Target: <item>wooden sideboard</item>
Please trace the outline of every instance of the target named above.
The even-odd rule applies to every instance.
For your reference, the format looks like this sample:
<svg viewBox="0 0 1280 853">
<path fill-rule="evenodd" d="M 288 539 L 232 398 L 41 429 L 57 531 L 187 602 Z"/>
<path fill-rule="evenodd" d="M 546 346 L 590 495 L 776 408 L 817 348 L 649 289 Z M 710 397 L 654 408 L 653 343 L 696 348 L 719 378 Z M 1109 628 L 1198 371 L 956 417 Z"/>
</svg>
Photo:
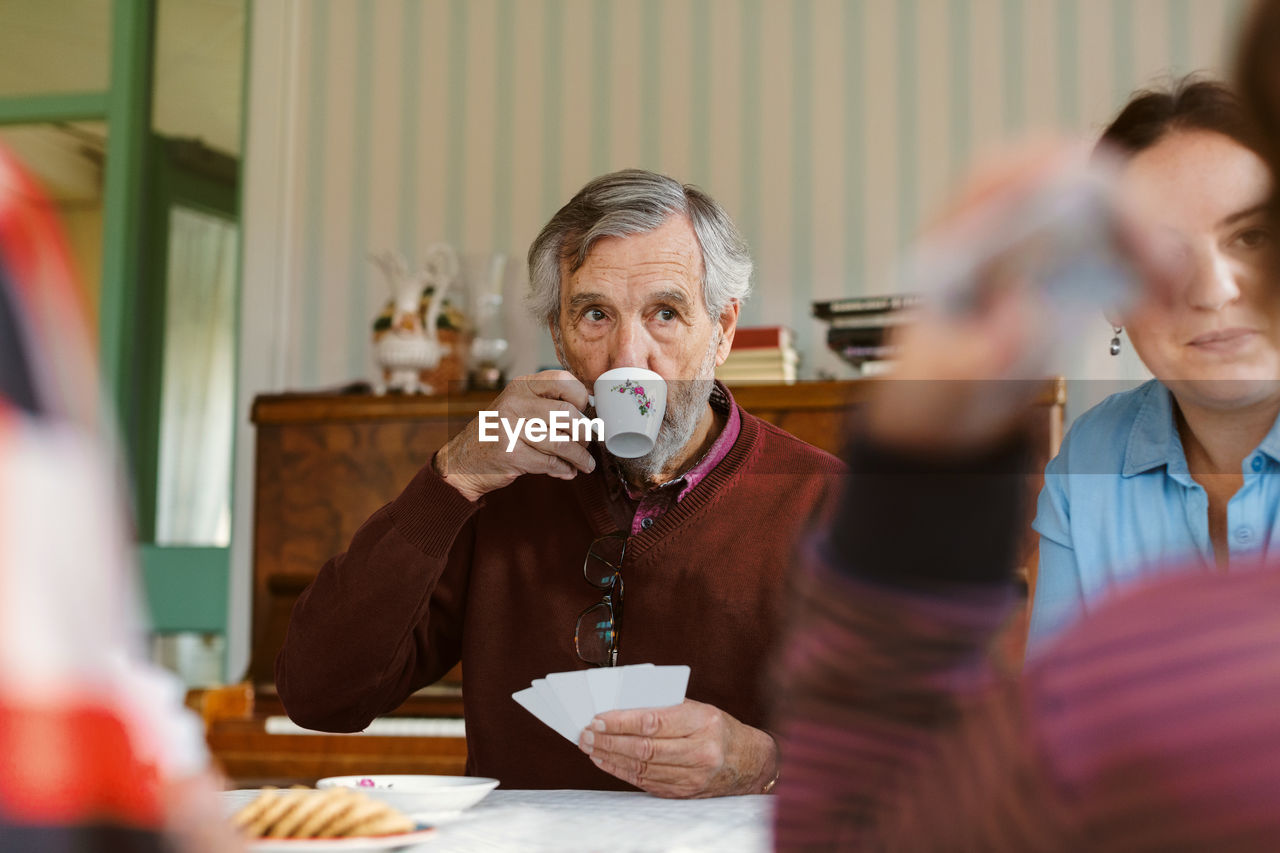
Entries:
<svg viewBox="0 0 1280 853">
<path fill-rule="evenodd" d="M 254 690 L 253 713 L 245 718 L 220 720 L 210 725 L 210 743 L 229 775 L 242 780 L 305 779 L 359 768 L 359 772 L 461 772 L 466 746 L 453 737 L 396 748 L 394 739 L 365 736 L 267 735 L 260 731 L 263 716 L 282 712 L 274 693 L 273 667 L 295 599 L 327 559 L 344 549 L 359 525 L 378 508 L 396 496 L 439 447 L 493 401 L 492 393 L 460 393 L 439 397 L 291 394 L 258 397 L 251 413 L 257 431 L 254 519 L 252 651 L 247 678 Z M 849 412 L 862 403 L 876 380 L 733 386 L 734 397 L 750 412 L 829 452 L 839 453 Z M 1032 470 L 1039 471 L 1059 446 L 1063 425 L 1064 383 L 1048 380 L 1037 399 L 1034 427 L 1041 458 Z M 417 716 L 461 716 L 461 674 L 457 669 L 440 683 L 413 696 L 399 712 Z M 1011 631 L 1010 655 L 1020 655 L 1025 626 Z M 1040 474 L 1029 474 L 1028 489 L 1039 490 Z M 1029 551 L 1029 582 L 1034 583 L 1034 551 Z"/>
</svg>

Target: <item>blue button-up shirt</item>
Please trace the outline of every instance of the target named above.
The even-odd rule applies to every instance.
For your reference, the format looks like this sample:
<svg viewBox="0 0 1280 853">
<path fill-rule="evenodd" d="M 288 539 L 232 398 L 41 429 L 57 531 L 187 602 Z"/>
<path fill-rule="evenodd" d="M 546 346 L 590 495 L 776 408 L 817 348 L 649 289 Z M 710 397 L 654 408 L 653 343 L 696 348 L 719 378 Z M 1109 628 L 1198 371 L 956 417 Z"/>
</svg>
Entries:
<svg viewBox="0 0 1280 853">
<path fill-rule="evenodd" d="M 1209 532 L 1207 492 L 1191 478 L 1176 424 L 1172 396 L 1158 381 L 1151 380 L 1138 388 L 1111 396 L 1076 420 L 1057 456 L 1048 465 L 1033 527 L 1040 535 L 1039 569 L 1030 626 L 1029 649 L 1033 651 L 1108 594 L 1136 580 L 1164 571 L 1199 567 L 1205 571 L 1217 570 Z M 1280 542 L 1280 424 L 1278 419 L 1262 442 L 1242 462 L 1243 484 L 1227 506 L 1227 540 L 1230 564 L 1247 554 L 1265 554 L 1272 542 Z"/>
</svg>

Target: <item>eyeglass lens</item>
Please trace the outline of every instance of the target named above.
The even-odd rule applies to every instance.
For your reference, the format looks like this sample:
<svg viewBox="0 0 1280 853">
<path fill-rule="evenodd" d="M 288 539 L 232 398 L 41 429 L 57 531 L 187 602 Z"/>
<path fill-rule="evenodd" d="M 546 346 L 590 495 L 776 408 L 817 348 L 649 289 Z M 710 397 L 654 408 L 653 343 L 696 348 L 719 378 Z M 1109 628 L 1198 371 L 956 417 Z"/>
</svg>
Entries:
<svg viewBox="0 0 1280 853">
<path fill-rule="evenodd" d="M 579 617 L 575 640 L 579 657 L 585 662 L 598 666 L 611 666 L 614 660 L 615 638 L 613 609 L 611 604 L 602 602 L 588 608 Z"/>
<path fill-rule="evenodd" d="M 616 666 L 620 638 L 623 592 L 623 580 L 620 571 L 626 551 L 626 534 L 616 533 L 595 540 L 588 549 L 583 568 L 585 580 L 605 593 L 600 602 L 585 609 L 579 616 L 575 631 L 574 641 L 579 658 L 585 662 L 599 666 Z"/>
<path fill-rule="evenodd" d="M 584 564 L 584 576 L 588 582 L 600 589 L 608 589 L 612 584 L 615 576 L 621 567 L 626 549 L 626 539 L 619 535 L 610 535 L 596 540 L 590 545 Z"/>
</svg>

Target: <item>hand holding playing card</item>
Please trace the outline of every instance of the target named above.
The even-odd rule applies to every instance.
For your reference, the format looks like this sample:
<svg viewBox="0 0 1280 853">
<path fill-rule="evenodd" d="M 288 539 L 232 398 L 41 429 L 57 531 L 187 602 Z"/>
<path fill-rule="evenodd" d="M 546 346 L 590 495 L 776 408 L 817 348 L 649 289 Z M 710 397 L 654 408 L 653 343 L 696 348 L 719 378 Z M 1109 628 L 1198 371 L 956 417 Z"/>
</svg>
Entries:
<svg viewBox="0 0 1280 853">
<path fill-rule="evenodd" d="M 763 793 L 776 776 L 777 758 L 775 740 L 763 731 L 747 726 L 716 707 L 688 699 L 675 707 L 612 711 L 597 715 L 580 735 L 579 746 L 601 769 L 656 796 L 684 798 Z"/>
<path fill-rule="evenodd" d="M 577 743 L 579 734 L 597 713 L 618 709 L 657 708 L 678 705 L 684 698 L 690 671 L 689 666 L 656 666 L 652 664 L 631 665 L 556 673 L 534 680 L 530 687 L 512 694 L 512 698 L 540 720 L 571 742 Z"/>
<path fill-rule="evenodd" d="M 516 701 L 558 733 L 578 746 L 603 770 L 659 797 L 704 797 L 765 792 L 777 775 L 777 747 L 771 735 L 746 725 L 714 706 L 685 699 L 690 667 L 638 664 L 549 674 L 512 695 Z"/>
</svg>

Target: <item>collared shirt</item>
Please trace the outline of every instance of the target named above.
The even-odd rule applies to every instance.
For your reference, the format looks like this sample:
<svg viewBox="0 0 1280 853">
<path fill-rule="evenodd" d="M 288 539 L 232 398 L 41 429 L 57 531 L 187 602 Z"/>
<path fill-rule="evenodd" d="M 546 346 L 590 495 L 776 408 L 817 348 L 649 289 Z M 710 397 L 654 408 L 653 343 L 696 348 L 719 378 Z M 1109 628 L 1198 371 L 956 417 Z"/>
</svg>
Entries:
<svg viewBox="0 0 1280 853">
<path fill-rule="evenodd" d="M 1113 590 L 1175 566 L 1217 570 L 1208 525 L 1208 495 L 1191 477 L 1176 423 L 1172 395 L 1158 381 L 1152 380 L 1135 389 L 1111 396 L 1079 418 L 1068 434 L 1057 457 L 1048 464 L 1033 528 L 1041 535 L 1038 576 L 1028 642 L 1033 651 Z M 1280 420 L 1242 463 L 1243 484 L 1227 505 L 1227 540 L 1230 566 L 1248 555 L 1266 554 L 1272 543 L 1280 540 Z"/>
<path fill-rule="evenodd" d="M 633 489 L 617 469 L 615 462 L 606 466 L 611 512 L 620 529 L 628 529 L 633 536 L 650 527 L 700 482 L 731 450 L 739 435 L 741 424 L 737 407 L 727 389 L 717 381 L 713 386 L 709 402 L 714 412 L 726 418 L 725 425 L 712 445 L 699 461 L 684 474 L 658 486 L 643 490 Z"/>
</svg>

